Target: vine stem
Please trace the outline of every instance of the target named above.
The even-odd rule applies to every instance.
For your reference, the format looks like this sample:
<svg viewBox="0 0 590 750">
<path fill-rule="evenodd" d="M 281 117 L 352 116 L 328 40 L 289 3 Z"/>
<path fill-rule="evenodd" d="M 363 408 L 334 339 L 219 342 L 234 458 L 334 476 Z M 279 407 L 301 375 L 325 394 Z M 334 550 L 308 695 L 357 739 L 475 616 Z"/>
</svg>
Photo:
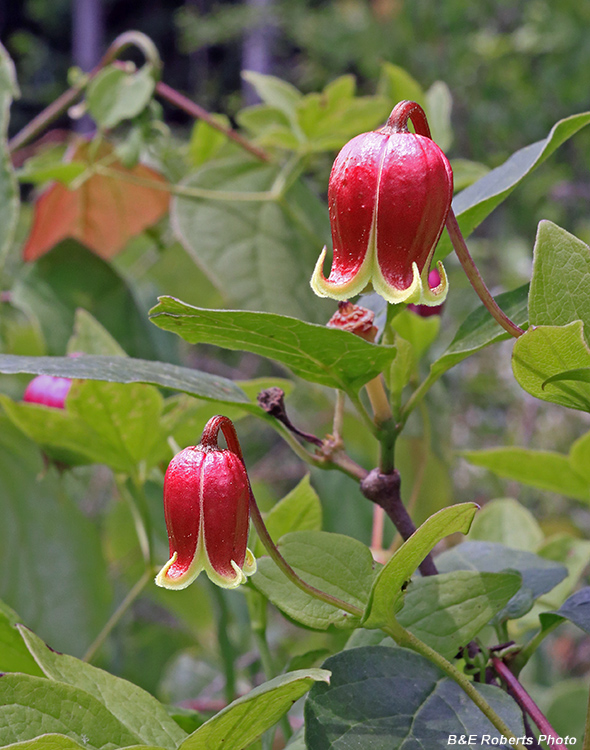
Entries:
<svg viewBox="0 0 590 750">
<path fill-rule="evenodd" d="M 104 643 L 112 631 L 120 621 L 124 615 L 143 590 L 154 574 L 152 567 L 147 567 L 140 578 L 128 593 L 116 609 L 100 632 L 87 650 L 81 660 L 85 662 L 90 662 Z"/>
<path fill-rule="evenodd" d="M 393 618 L 382 630 L 392 637 L 399 646 L 408 648 L 422 655 L 441 669 L 445 674 L 456 682 L 499 732 L 515 744 L 510 745 L 520 750 L 526 750 L 522 744 L 518 743 L 516 738 L 502 718 L 497 714 L 489 704 L 477 690 L 472 682 L 452 664 L 437 652 L 400 625 L 398 621 Z"/>
<path fill-rule="evenodd" d="M 525 332 L 518 326 L 500 309 L 483 280 L 469 251 L 452 208 L 450 208 L 446 223 L 446 227 L 457 256 L 471 284 L 486 308 L 503 329 L 517 339 Z"/>
<path fill-rule="evenodd" d="M 521 684 L 505 663 L 498 657 L 492 656 L 492 664 L 496 672 L 499 676 L 506 684 L 511 694 L 519 705 L 531 718 L 534 721 L 541 733 L 554 740 L 560 740 L 560 736 L 552 727 L 547 719 Z"/>
</svg>

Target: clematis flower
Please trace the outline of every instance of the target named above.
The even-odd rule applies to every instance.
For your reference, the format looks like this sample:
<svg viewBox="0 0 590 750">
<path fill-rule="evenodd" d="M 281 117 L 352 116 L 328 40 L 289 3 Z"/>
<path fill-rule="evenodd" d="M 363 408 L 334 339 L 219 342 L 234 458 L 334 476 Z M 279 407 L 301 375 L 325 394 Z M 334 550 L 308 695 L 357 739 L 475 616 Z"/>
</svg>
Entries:
<svg viewBox="0 0 590 750">
<path fill-rule="evenodd" d="M 441 316 L 444 307 L 444 303 L 434 306 L 408 304 L 408 309 L 416 313 L 421 317 Z M 428 283 L 431 288 L 436 288 L 440 283 L 441 278 L 437 269 L 432 269 L 428 276 Z"/>
<path fill-rule="evenodd" d="M 169 540 L 170 558 L 155 578 L 157 585 L 171 589 L 184 589 L 204 570 L 211 581 L 224 588 L 235 588 L 246 581 L 246 577 L 256 572 L 256 563 L 253 555 L 247 547 L 251 488 L 234 427 L 228 417 L 216 416 L 209 420 L 205 428 L 199 445 L 186 448 L 178 453 L 169 464 L 164 481 L 164 511 Z M 225 436 L 229 448 L 221 449 L 218 445 L 218 433 L 221 428 Z"/>
<path fill-rule="evenodd" d="M 45 375 L 39 375 L 29 382 L 25 390 L 23 397 L 23 401 L 30 403 L 35 403 L 54 408 L 65 409 L 65 400 L 72 384 L 72 380 L 68 378 Z"/>
<path fill-rule="evenodd" d="M 440 284 L 431 290 L 427 280 L 435 248 L 443 229 L 451 203 L 453 187 L 452 169 L 444 153 L 429 137 L 407 131 L 408 107 L 421 113 L 426 131 L 428 127 L 423 111 L 415 103 L 403 102 L 395 107 L 386 126 L 376 131 L 358 135 L 343 147 L 334 162 L 329 182 L 328 197 L 333 247 L 333 262 L 328 278 L 324 277 L 323 266 L 326 253 L 325 247 L 316 265 L 311 281 L 312 289 L 320 296 L 343 300 L 358 294 L 371 282 L 375 290 L 390 303 L 410 303 L 440 306 L 447 294 L 447 280 L 442 264 L 438 264 Z"/>
</svg>

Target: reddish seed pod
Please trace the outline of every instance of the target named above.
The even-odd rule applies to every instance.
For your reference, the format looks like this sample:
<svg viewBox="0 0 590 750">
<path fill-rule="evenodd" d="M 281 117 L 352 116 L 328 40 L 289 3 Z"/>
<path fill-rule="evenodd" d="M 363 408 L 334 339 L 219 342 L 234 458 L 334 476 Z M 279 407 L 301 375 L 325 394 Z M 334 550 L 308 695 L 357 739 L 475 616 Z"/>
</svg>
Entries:
<svg viewBox="0 0 590 750">
<path fill-rule="evenodd" d="M 178 453 L 169 464 L 164 481 L 164 511 L 169 540 L 170 558 L 156 578 L 157 585 L 172 589 L 182 589 L 189 585 L 203 570 L 214 583 L 225 588 L 233 588 L 245 582 L 247 576 L 255 572 L 256 564 L 252 553 L 247 548 L 251 489 L 234 428 L 228 417 L 216 416 L 207 422 L 200 445 L 186 448 Z M 217 437 L 219 429 L 223 429 L 228 443 L 228 449 L 218 447 Z"/>
<path fill-rule="evenodd" d="M 312 287 L 319 296 L 346 299 L 361 292 L 371 282 L 375 290 L 389 302 L 440 305 L 446 296 L 447 284 L 442 264 L 438 264 L 442 282 L 433 289 L 426 283 L 436 245 L 443 230 L 452 199 L 453 183 L 452 170 L 444 152 L 427 136 L 408 132 L 407 123 L 409 113 L 427 126 L 423 111 L 416 103 L 403 102 L 395 107 L 386 126 L 377 131 L 360 134 L 345 145 L 335 160 L 329 182 L 328 197 L 333 245 L 333 259 L 330 275 L 326 279 L 323 272 L 325 248 L 316 266 L 311 282 Z"/>
</svg>

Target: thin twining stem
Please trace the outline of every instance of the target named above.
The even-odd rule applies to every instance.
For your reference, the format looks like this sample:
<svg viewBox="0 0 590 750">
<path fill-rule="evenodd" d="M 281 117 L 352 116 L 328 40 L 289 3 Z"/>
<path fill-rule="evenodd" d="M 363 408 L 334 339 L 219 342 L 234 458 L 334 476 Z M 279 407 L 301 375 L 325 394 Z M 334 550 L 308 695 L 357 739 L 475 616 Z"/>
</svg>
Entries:
<svg viewBox="0 0 590 750">
<path fill-rule="evenodd" d="M 519 705 L 531 718 L 535 723 L 542 734 L 560 744 L 560 735 L 554 730 L 549 722 L 519 681 L 504 662 L 499 658 L 493 655 L 492 660 L 492 664 L 496 672 L 499 676 L 506 684 L 511 694 Z"/>
<path fill-rule="evenodd" d="M 503 329 L 517 339 L 525 332 L 505 314 L 497 304 L 483 280 L 469 251 L 462 234 L 454 212 L 450 208 L 446 223 L 446 227 L 458 258 L 471 284 L 486 308 Z"/>
</svg>

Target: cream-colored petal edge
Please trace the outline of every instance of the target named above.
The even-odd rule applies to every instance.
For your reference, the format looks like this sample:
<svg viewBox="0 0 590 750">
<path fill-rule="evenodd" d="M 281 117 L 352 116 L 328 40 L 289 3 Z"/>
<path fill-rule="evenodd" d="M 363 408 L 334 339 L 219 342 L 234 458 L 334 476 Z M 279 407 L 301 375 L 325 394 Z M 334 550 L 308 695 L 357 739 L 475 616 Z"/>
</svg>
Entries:
<svg viewBox="0 0 590 750">
<path fill-rule="evenodd" d="M 445 270 L 441 261 L 437 261 L 437 267 L 440 277 L 440 282 L 438 286 L 431 289 L 428 283 L 428 276 L 429 272 L 426 266 L 423 272 L 422 279 L 422 296 L 419 303 L 428 306 L 439 306 L 445 301 L 448 291 L 448 279 Z"/>
<path fill-rule="evenodd" d="M 165 588 L 173 590 L 180 590 L 186 588 L 195 580 L 205 567 L 202 552 L 197 548 L 197 552 L 188 569 L 180 576 L 173 578 L 168 578 L 168 572 L 175 562 L 179 554 L 175 551 L 172 557 L 162 568 L 155 578 L 156 585 Z"/>
<path fill-rule="evenodd" d="M 341 284 L 330 282 L 324 277 L 323 266 L 327 251 L 327 249 L 325 245 L 316 264 L 310 283 L 311 286 L 316 295 L 326 298 L 330 298 L 338 300 L 346 300 L 362 292 L 363 290 L 371 280 L 372 269 L 373 265 L 372 249 L 369 245 L 368 251 L 359 269 L 353 278 L 348 282 Z"/>
<path fill-rule="evenodd" d="M 388 283 L 383 276 L 377 262 L 374 268 L 372 281 L 375 291 L 387 301 L 392 304 L 407 303 L 420 303 L 423 291 L 423 282 L 417 264 L 413 261 L 412 266 L 413 276 L 411 284 L 406 289 L 400 289 L 393 286 Z"/>
</svg>

